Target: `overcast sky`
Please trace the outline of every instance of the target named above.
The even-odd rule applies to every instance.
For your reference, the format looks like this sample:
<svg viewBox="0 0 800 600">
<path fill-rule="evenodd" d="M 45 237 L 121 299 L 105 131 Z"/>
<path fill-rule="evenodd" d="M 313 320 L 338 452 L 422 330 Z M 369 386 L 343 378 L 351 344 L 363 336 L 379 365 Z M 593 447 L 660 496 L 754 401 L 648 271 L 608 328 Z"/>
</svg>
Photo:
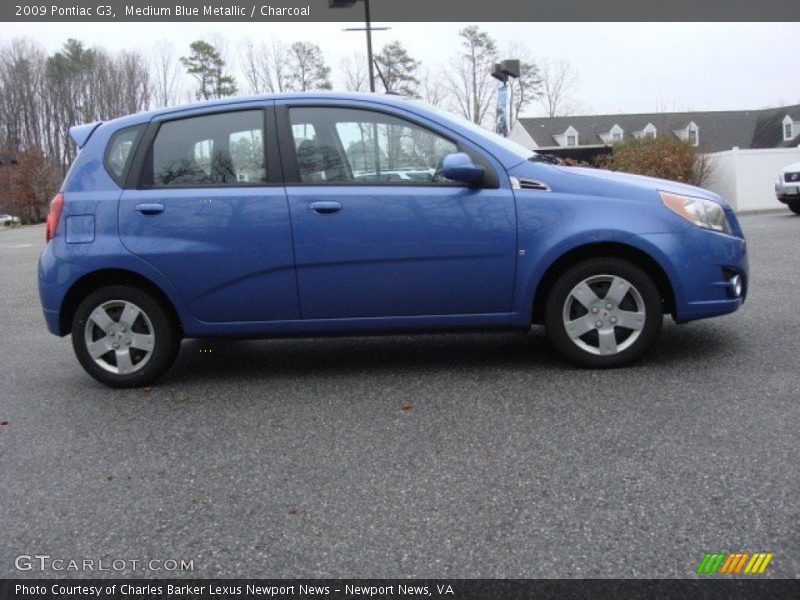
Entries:
<svg viewBox="0 0 800 600">
<path fill-rule="evenodd" d="M 576 97 L 584 113 L 649 112 L 657 110 L 729 110 L 758 108 L 800 102 L 800 83 L 797 41 L 800 37 L 800 23 L 490 23 L 478 24 L 497 40 L 501 50 L 516 42 L 526 45 L 533 56 L 569 60 L 580 76 Z M 169 40 L 180 54 L 186 53 L 192 40 L 216 35 L 229 39 L 228 58 L 235 63 L 239 43 L 247 37 L 256 42 L 276 37 L 288 42 L 305 39 L 321 46 L 336 79 L 340 58 L 365 49 L 364 33 L 342 32 L 343 27 L 360 25 L 339 23 L 108 23 L 0 23 L 0 44 L 14 37 L 29 37 L 52 51 L 60 47 L 68 36 L 111 49 L 138 48 L 147 53 L 158 40 Z M 390 31 L 373 33 L 377 50 L 387 41 L 400 40 L 414 57 L 430 67 L 447 64 L 448 58 L 458 52 L 458 32 L 465 23 L 375 23 L 393 27 Z M 541 111 L 534 105 L 527 113 L 537 115 Z"/>
</svg>

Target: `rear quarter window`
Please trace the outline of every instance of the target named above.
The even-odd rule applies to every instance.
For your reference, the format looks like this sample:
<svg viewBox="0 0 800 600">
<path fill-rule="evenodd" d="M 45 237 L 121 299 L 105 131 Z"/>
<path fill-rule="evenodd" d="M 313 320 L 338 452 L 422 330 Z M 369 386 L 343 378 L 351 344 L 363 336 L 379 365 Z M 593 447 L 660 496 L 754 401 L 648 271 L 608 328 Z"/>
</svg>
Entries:
<svg viewBox="0 0 800 600">
<path fill-rule="evenodd" d="M 120 186 L 124 186 L 125 179 L 137 145 L 144 129 L 144 125 L 139 125 L 119 130 L 112 135 L 107 146 L 104 161 L 105 168 L 114 181 Z"/>
</svg>

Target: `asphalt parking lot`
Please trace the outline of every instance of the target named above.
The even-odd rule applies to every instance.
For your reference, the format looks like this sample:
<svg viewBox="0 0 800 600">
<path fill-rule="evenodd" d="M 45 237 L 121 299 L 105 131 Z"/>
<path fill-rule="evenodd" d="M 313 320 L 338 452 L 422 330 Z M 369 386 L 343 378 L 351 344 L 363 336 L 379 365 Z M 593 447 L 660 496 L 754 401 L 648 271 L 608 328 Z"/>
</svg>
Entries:
<svg viewBox="0 0 800 600">
<path fill-rule="evenodd" d="M 36 261 L 45 237 L 41 226 L 0 232 L 0 418 L 0 534 L 0 577 L 44 577 L 58 572 L 14 569 L 17 555 L 43 554 L 62 559 L 193 560 L 192 577 L 691 577 L 705 552 L 768 551 L 776 553 L 764 576 L 800 577 L 800 253 L 800 219 L 787 211 L 741 218 L 749 243 L 752 278 L 748 303 L 734 315 L 680 326 L 667 322 L 660 341 L 644 361 L 628 369 L 602 372 L 574 370 L 554 358 L 541 330 L 533 333 L 224 342 L 185 341 L 178 364 L 151 390 L 112 391 L 89 379 L 74 358 L 69 338 L 58 339 L 45 331 L 36 289 Z M 72 573 L 68 576 L 180 576 L 176 572 L 138 571 Z"/>
</svg>

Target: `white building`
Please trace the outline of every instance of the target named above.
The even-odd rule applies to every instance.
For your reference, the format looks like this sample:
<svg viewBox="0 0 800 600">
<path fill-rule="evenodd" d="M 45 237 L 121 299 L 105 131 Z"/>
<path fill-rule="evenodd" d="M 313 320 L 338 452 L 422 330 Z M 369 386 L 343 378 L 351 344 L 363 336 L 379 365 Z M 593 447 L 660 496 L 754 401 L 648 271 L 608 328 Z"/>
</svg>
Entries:
<svg viewBox="0 0 800 600">
<path fill-rule="evenodd" d="M 755 210 L 782 207 L 775 199 L 773 185 L 782 167 L 800 160 L 800 105 L 757 110 L 567 116 L 550 118 L 520 118 L 510 132 L 510 138 L 540 153 L 589 162 L 597 155 L 609 152 L 613 144 L 632 138 L 654 138 L 667 135 L 683 140 L 710 156 L 713 165 L 711 174 L 705 186 L 723 196 L 738 210 Z"/>
</svg>

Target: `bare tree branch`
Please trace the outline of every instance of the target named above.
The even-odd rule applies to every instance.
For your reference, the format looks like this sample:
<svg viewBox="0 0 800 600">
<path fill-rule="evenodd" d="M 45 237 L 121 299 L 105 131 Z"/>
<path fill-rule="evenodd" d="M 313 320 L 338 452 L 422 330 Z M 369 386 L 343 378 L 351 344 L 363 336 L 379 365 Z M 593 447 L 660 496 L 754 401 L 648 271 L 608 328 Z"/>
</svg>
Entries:
<svg viewBox="0 0 800 600">
<path fill-rule="evenodd" d="M 176 104 L 179 96 L 178 84 L 180 75 L 179 65 L 173 45 L 167 39 L 155 43 L 152 61 L 154 70 L 153 100 L 156 105 L 164 107 Z"/>
<path fill-rule="evenodd" d="M 369 88 L 369 82 L 367 58 L 363 53 L 356 52 L 341 59 L 339 67 L 342 83 L 345 90 L 354 92 L 367 91 Z"/>
<path fill-rule="evenodd" d="M 540 69 L 542 85 L 541 89 L 542 94 L 539 100 L 548 117 L 563 116 L 572 114 L 575 108 L 574 94 L 576 93 L 578 84 L 578 75 L 572 64 L 565 60 L 557 60 L 545 59 L 540 62 Z"/>
<path fill-rule="evenodd" d="M 495 41 L 485 32 L 473 25 L 461 30 L 459 34 L 462 39 L 463 52 L 452 59 L 450 71 L 446 77 L 457 108 L 464 117 L 478 124 L 482 124 L 488 115 L 495 89 L 490 72 L 497 59 L 497 50 Z"/>
</svg>

